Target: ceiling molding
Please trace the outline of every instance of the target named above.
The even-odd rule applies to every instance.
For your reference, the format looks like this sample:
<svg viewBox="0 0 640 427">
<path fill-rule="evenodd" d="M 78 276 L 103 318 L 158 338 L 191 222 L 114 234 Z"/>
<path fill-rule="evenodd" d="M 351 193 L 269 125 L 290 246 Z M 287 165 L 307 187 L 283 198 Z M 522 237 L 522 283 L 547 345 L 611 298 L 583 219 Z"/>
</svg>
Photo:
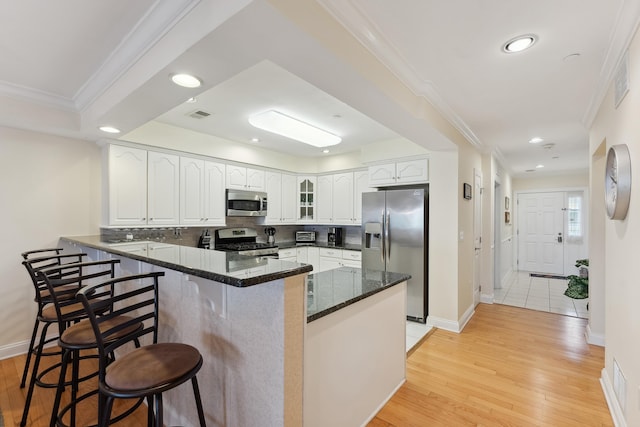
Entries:
<svg viewBox="0 0 640 427">
<path fill-rule="evenodd" d="M 460 118 L 440 95 L 432 82 L 421 79 L 416 71 L 376 26 L 370 18 L 350 0 L 317 0 L 332 16 L 401 81 L 416 95 L 424 98 L 453 126 L 474 146 L 481 147 L 482 143 L 465 122 Z"/>
<path fill-rule="evenodd" d="M 104 61 L 99 69 L 83 84 L 74 97 L 74 103 L 78 111 L 83 111 L 101 95 L 167 33 L 202 0 L 175 0 L 169 1 L 157 0 L 144 16 L 115 49 Z"/>
<path fill-rule="evenodd" d="M 622 6 L 618 12 L 617 18 L 611 35 L 608 49 L 600 71 L 600 76 L 597 87 L 592 97 L 585 113 L 581 121 L 587 129 L 590 129 L 596 116 L 613 80 L 614 75 L 636 32 L 640 23 L 640 3 L 632 0 L 625 0 Z"/>
<path fill-rule="evenodd" d="M 74 102 L 69 98 L 43 91 L 7 82 L 0 81 L 0 96 L 7 96 L 16 99 L 30 102 L 34 102 L 38 104 L 72 112 L 77 112 Z"/>
<path fill-rule="evenodd" d="M 31 88 L 0 81 L 0 95 L 4 95 L 22 100 L 77 113 L 83 110 L 93 102 L 134 64 L 178 22 L 202 0 L 177 0 L 167 1 L 157 0 L 145 15 L 121 42 L 116 49 L 107 56 L 99 69 L 85 82 L 72 99 Z"/>
</svg>

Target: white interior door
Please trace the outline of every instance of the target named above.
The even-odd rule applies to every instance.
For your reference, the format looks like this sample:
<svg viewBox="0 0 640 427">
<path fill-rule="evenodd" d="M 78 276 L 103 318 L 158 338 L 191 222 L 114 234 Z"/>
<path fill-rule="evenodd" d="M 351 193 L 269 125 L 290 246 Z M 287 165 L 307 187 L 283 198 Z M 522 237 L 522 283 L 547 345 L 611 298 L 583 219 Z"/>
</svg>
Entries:
<svg viewBox="0 0 640 427">
<path fill-rule="evenodd" d="M 474 170 L 474 189 L 473 193 L 474 211 L 474 268 L 473 272 L 474 306 L 480 302 L 481 294 L 480 284 L 481 282 L 481 259 L 482 231 L 482 173 L 478 170 Z"/>
<path fill-rule="evenodd" d="M 548 193 L 534 193 L 522 194 L 518 196 L 518 270 L 563 275 L 564 271 L 564 226 L 563 219 L 564 192 L 550 192 Z"/>
</svg>

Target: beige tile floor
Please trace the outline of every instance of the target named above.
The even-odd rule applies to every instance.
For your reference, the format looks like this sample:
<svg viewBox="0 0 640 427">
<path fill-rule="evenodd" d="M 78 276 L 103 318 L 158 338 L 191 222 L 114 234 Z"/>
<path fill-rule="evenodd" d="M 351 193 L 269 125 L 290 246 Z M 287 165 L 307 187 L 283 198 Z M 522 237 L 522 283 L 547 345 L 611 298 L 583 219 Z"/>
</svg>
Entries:
<svg viewBox="0 0 640 427">
<path fill-rule="evenodd" d="M 587 308 L 588 298 L 579 300 L 567 297 L 563 294 L 567 287 L 568 280 L 552 279 L 547 278 L 531 277 L 528 272 L 514 272 L 507 281 L 504 288 L 498 289 L 494 289 L 494 302 L 496 303 L 514 306 L 584 318 L 588 318 L 588 313 Z"/>
</svg>

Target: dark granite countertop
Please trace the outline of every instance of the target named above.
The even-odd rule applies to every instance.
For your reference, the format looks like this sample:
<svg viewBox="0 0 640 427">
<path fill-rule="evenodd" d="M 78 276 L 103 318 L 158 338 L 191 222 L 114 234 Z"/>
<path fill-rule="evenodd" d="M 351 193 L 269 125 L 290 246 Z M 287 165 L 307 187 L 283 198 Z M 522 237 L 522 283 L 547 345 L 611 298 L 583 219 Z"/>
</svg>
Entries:
<svg viewBox="0 0 640 427">
<path fill-rule="evenodd" d="M 312 274 L 307 277 L 307 322 L 311 322 L 400 283 L 408 280 L 411 276 L 406 274 L 348 267 L 343 267 L 335 269 Z"/>
<path fill-rule="evenodd" d="M 282 242 L 276 242 L 279 249 L 286 249 L 294 247 L 316 247 L 336 249 L 341 249 L 357 251 L 361 251 L 361 244 L 345 244 L 336 246 L 334 245 L 330 245 L 326 242 L 318 241 L 314 243 L 297 243 L 294 241 L 284 241 Z"/>
<path fill-rule="evenodd" d="M 275 280 L 308 272 L 312 270 L 311 265 L 279 260 L 275 258 L 265 257 L 251 257 L 225 252 L 171 244 L 158 241 L 133 241 L 123 242 L 103 241 L 100 236 L 74 236 L 72 237 L 61 237 L 61 240 L 133 259 L 237 287 L 248 287 Z"/>
</svg>

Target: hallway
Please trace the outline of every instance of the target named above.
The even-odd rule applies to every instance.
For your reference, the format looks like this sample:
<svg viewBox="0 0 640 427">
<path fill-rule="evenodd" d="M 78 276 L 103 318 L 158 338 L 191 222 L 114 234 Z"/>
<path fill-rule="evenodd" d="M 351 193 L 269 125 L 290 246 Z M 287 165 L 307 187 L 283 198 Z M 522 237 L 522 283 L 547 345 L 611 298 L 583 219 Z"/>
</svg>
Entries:
<svg viewBox="0 0 640 427">
<path fill-rule="evenodd" d="M 494 303 L 526 308 L 536 310 L 572 316 L 582 318 L 588 318 L 588 313 L 587 309 L 588 299 L 573 299 L 565 296 L 564 292 L 567 288 L 568 280 L 564 280 L 538 277 L 530 277 L 529 272 L 513 272 L 509 278 L 504 288 L 498 289 L 494 289 Z"/>
</svg>

